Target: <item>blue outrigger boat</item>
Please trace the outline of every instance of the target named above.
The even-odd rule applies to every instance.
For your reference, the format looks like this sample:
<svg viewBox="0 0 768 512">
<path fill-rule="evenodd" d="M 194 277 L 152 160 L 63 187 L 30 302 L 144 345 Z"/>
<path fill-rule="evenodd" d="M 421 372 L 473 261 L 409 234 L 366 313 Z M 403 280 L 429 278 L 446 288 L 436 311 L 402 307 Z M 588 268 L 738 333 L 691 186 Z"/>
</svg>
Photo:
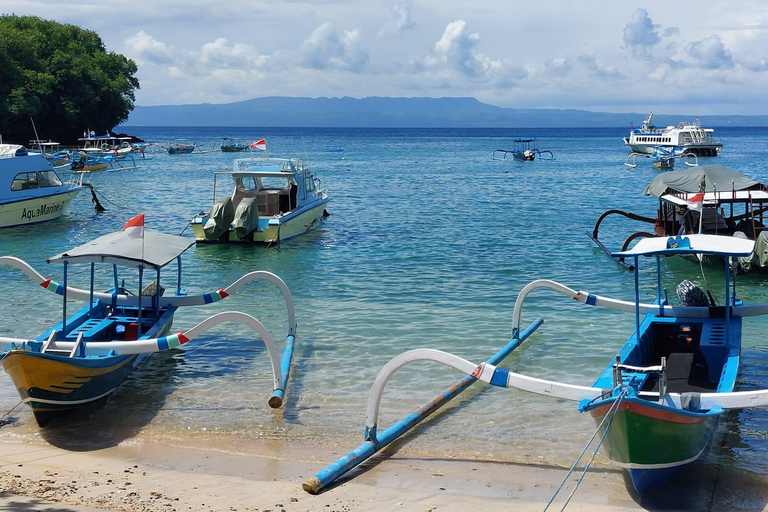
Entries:
<svg viewBox="0 0 768 512">
<path fill-rule="evenodd" d="M 64 268 L 63 283 L 58 283 L 45 278 L 26 262 L 11 256 L 0 257 L 0 263 L 22 270 L 33 282 L 62 297 L 62 320 L 33 338 L 16 338 L 0 337 L 0 361 L 16 387 L 23 401 L 32 408 L 37 423 L 42 427 L 55 418 L 97 403 L 111 395 L 152 353 L 179 347 L 223 322 L 240 322 L 250 326 L 267 347 L 274 378 L 274 391 L 269 400 L 270 407 L 278 407 L 282 404 L 296 333 L 295 315 L 292 297 L 285 284 L 277 275 L 259 270 L 245 275 L 228 287 L 209 293 L 190 295 L 181 287 L 181 256 L 195 240 L 142 229 L 143 237 L 133 237 L 125 231 L 114 232 L 48 259 L 48 263 L 62 263 Z M 180 307 L 206 305 L 224 299 L 248 283 L 258 279 L 268 280 L 279 288 L 286 302 L 288 326 L 282 361 L 269 331 L 254 316 L 233 311 L 216 314 L 184 332 L 171 332 L 174 314 Z M 68 282 L 68 267 L 72 264 L 90 264 L 90 288 L 85 290 L 71 287 Z M 111 269 L 113 286 L 106 294 L 94 291 L 94 273 L 96 264 L 106 264 Z M 175 293 L 166 296 L 161 282 L 161 269 L 176 261 Z M 117 269 L 138 270 L 138 284 L 133 294 L 126 286 Z M 66 311 L 69 300 L 82 300 L 87 304 L 70 316 Z M 154 271 L 149 286 L 144 287 L 144 270 Z"/>
<path fill-rule="evenodd" d="M 677 289 L 680 305 L 670 305 L 661 285 L 661 257 L 677 255 L 716 255 L 724 257 L 728 266 L 733 258 L 751 254 L 754 241 L 721 236 L 696 234 L 685 237 L 642 238 L 633 248 L 616 255 L 635 259 L 635 301 L 618 300 L 575 290 L 550 280 L 537 280 L 524 287 L 514 304 L 512 341 L 484 363 L 477 364 L 448 353 L 432 349 L 411 350 L 393 358 L 378 374 L 369 396 L 363 445 L 304 483 L 306 492 L 315 493 L 426 418 L 477 380 L 501 387 L 516 388 L 558 399 L 578 402 L 579 411 L 589 413 L 598 425 L 595 434 L 610 460 L 627 471 L 636 490 L 642 492 L 659 487 L 676 476 L 705 452 L 719 419 L 729 410 L 768 406 L 768 390 L 734 391 L 739 367 L 743 317 L 768 314 L 768 304 L 744 305 L 736 296 L 735 278 L 726 267 L 725 303 L 715 307 L 702 291 L 686 280 Z M 519 330 L 522 305 L 530 292 L 542 287 L 588 305 L 635 313 L 635 330 L 591 386 L 582 386 L 529 377 L 496 366 L 533 333 L 544 321 L 540 318 L 523 331 Z M 423 408 L 380 433 L 377 424 L 380 401 L 386 384 L 397 370 L 415 361 L 435 361 L 462 371 L 467 375 Z M 656 257 L 658 287 L 654 303 L 641 303 L 638 264 L 639 257 Z"/>
</svg>

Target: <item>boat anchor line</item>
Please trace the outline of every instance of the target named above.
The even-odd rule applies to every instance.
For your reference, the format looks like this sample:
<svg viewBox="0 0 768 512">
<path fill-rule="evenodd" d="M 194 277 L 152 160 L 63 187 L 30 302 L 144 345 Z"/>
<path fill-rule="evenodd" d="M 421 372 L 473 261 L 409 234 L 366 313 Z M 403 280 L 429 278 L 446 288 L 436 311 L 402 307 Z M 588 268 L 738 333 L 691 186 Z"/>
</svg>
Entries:
<svg viewBox="0 0 768 512">
<path fill-rule="evenodd" d="M 561 508 L 561 512 L 567 507 L 587 472 L 599 450 L 609 430 L 617 412 L 620 410 L 621 403 L 627 395 L 627 389 L 623 387 L 619 394 L 614 401 L 580 454 L 576 459 L 544 509 L 544 512 L 548 510 L 574 471 L 577 465 L 584 455 L 605 423 L 608 422 L 590 458 L 568 497 Z"/>
<path fill-rule="evenodd" d="M 274 408 L 280 407 L 285 389 L 285 382 L 288 376 L 282 374 L 278 350 L 268 330 L 259 320 L 245 313 L 233 311 L 228 311 L 215 314 L 186 331 L 159 338 L 131 341 L 81 342 L 85 356 L 103 354 L 107 352 L 113 352 L 118 355 L 125 355 L 158 352 L 179 347 L 198 337 L 216 325 L 227 322 L 236 322 L 243 323 L 251 327 L 260 336 L 266 347 L 269 355 L 273 374 L 273 394 L 269 401 L 269 405 Z M 19 349 L 24 350 L 28 343 L 41 343 L 37 341 L 31 341 L 24 339 L 0 337 L 0 352 L 6 352 Z M 51 348 L 59 350 L 72 350 L 77 342 L 57 341 Z M 286 343 L 292 345 L 295 340 L 293 335 L 288 335 Z"/>
</svg>

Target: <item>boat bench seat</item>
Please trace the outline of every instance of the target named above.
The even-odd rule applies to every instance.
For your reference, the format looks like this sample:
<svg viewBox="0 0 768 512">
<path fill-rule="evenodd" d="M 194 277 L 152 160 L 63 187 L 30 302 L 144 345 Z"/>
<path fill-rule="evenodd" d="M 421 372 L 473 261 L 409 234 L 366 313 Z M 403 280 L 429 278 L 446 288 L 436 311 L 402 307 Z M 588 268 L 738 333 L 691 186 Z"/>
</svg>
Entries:
<svg viewBox="0 0 768 512">
<path fill-rule="evenodd" d="M 112 327 L 116 322 L 114 318 L 106 318 L 104 319 L 91 319 L 87 320 L 77 327 L 75 328 L 66 335 L 66 340 L 76 340 L 79 333 L 83 332 L 83 339 L 91 339 L 105 332 Z"/>
</svg>

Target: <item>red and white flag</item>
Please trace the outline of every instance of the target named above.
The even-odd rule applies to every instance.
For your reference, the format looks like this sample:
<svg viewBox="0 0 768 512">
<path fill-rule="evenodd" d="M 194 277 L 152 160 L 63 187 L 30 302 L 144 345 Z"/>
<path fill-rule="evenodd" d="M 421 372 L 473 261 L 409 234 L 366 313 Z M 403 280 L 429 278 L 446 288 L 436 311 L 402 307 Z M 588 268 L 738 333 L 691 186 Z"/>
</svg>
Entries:
<svg viewBox="0 0 768 512">
<path fill-rule="evenodd" d="M 689 209 L 700 211 L 702 210 L 704 197 L 704 192 L 702 191 L 689 198 L 687 201 Z"/>
<path fill-rule="evenodd" d="M 254 141 L 250 146 L 250 148 L 253 149 L 255 148 L 264 151 L 266 151 L 266 143 L 265 139 L 260 139 L 262 140 Z"/>
<path fill-rule="evenodd" d="M 134 238 L 143 238 L 144 234 L 144 222 L 145 218 L 144 214 L 140 214 L 128 220 L 123 229 L 123 230 L 129 237 Z"/>
</svg>

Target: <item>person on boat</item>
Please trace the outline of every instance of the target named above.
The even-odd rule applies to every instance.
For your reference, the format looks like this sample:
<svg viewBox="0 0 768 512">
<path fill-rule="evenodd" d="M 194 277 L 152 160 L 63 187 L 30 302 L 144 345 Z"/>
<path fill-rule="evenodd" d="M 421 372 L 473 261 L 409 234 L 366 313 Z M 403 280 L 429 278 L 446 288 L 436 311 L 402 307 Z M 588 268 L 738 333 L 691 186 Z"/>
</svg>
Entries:
<svg viewBox="0 0 768 512">
<path fill-rule="evenodd" d="M 294 184 L 292 180 L 289 180 L 288 186 L 289 202 L 289 211 L 292 211 L 297 205 L 297 199 L 298 187 Z"/>
</svg>

